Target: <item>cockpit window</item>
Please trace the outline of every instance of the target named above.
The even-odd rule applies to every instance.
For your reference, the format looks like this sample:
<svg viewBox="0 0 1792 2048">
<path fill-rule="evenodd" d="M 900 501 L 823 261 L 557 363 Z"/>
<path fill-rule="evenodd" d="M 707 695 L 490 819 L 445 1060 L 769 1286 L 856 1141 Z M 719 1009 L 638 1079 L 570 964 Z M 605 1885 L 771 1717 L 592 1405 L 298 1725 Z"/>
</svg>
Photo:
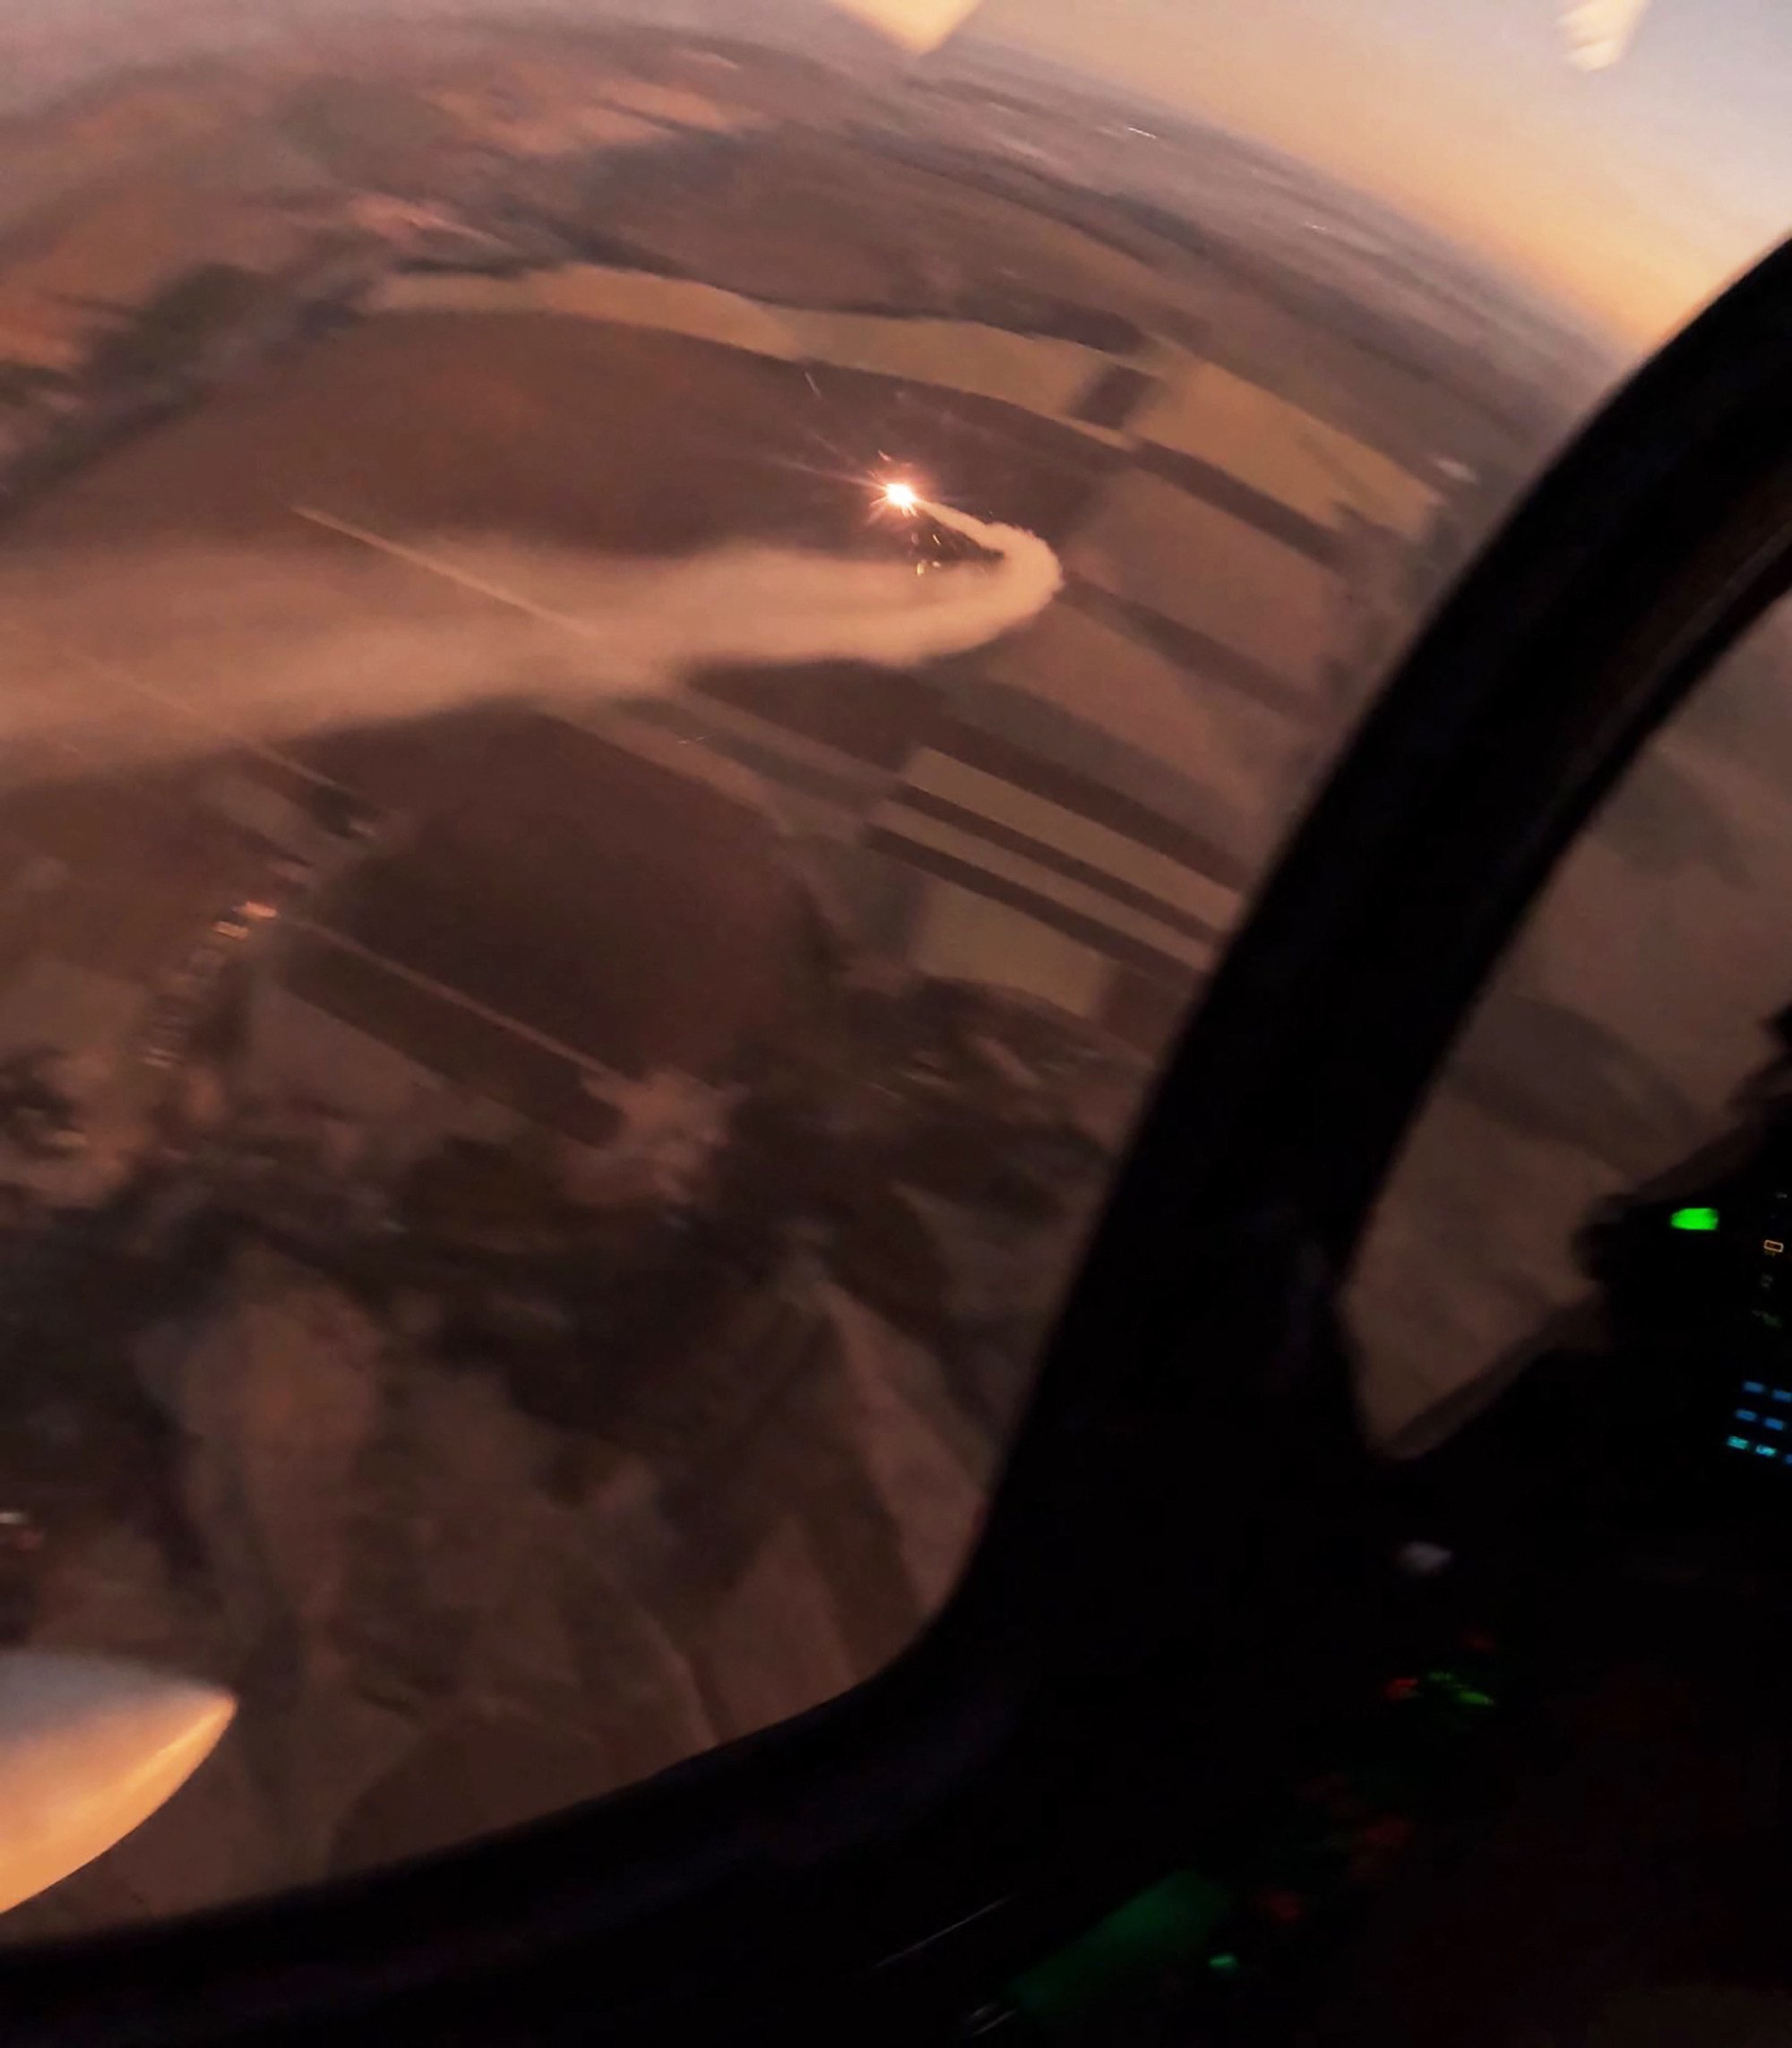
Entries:
<svg viewBox="0 0 1792 2048">
<path fill-rule="evenodd" d="M 1380 1433 L 1397 1435 L 1440 1401 L 1447 1406 L 1485 1375 L 1502 1376 L 1562 1339 L 1564 1319 L 1593 1315 L 1608 1264 L 1597 1227 L 1608 1205 L 1658 1191 L 1664 1260 L 1719 1213 L 1699 1191 L 1700 1176 L 1728 1170 L 1710 1149 L 1748 1125 L 1784 1050 L 1778 1020 L 1792 997 L 1792 613 L 1783 602 L 1754 628 L 1653 741 L 1564 862 L 1475 1012 L 1390 1182 L 1360 1260 L 1350 1302 L 1366 1409 Z M 1677 1169 L 1693 1172 L 1684 1199 L 1667 1200 Z"/>
<path fill-rule="evenodd" d="M 116 64 L 13 23 L 0 209 L 0 1619 L 15 1650 L 99 1656 L 213 1689 L 237 1719 L 182 1793 L 136 1833 L 0 1921 L 0 1940 L 88 1930 L 378 1865 L 601 1794 L 849 1689 L 915 1639 L 965 1561 L 1051 1318 L 1149 1089 L 1291 824 L 1427 608 L 1598 397 L 1748 250 L 1734 223 L 1607 321 L 1452 211 L 1318 149 L 1325 98 L 1415 115 L 1399 52 L 1329 38 L 1304 161 L 1260 6 L 1257 86 L 1203 63 L 1144 4 L 1102 12 L 1099 54 L 1063 9 L 946 8 L 918 39 L 900 7 L 680 9 L 680 23 L 519 22 L 495 6 L 444 23 L 327 10 L 254 44 L 123 28 Z M 1473 1233 L 1462 1196 L 1389 1210 L 1399 1284 L 1365 1265 L 1365 1314 L 1394 1405 L 1492 1354 L 1548 1295 L 1561 1231 L 1586 1200 L 1694 1132 L 1781 989 L 1775 948 L 1721 949 L 1712 912 L 1770 877 L 1775 790 L 1719 722 L 1650 764 L 1486 1015 L 1411 1172 L 1507 1192 L 1538 1256 L 1483 1296 L 1424 1232 Z M 1705 947 L 1678 1008 L 1640 994 L 1602 891 L 1607 871 L 1649 897 L 1651 948 Z M 1668 86 L 1666 56 L 1598 84 L 1635 115 Z M 1591 90 L 1542 9 L 1538 30 L 1557 99 Z"/>
</svg>

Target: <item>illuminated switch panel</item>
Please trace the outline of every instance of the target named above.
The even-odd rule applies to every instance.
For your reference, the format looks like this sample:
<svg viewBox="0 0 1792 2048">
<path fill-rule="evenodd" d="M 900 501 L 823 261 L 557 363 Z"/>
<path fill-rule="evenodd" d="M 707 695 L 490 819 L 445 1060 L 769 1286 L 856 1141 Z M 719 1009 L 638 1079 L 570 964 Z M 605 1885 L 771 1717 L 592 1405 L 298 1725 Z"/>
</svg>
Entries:
<svg viewBox="0 0 1792 2048">
<path fill-rule="evenodd" d="M 1777 1187 L 1752 1217 L 1736 1219 L 1745 1290 L 1745 1340 L 1748 1357 L 1725 1429 L 1725 1447 L 1732 1455 L 1765 1467 L 1792 1467 L 1792 1193 Z"/>
<path fill-rule="evenodd" d="M 1702 1201 L 1672 1208 L 1665 1216 L 1670 1240 L 1658 1268 L 1668 1283 L 1659 1303 L 1669 1323 L 1695 1329 L 1734 1362 L 1719 1440 L 1729 1457 L 1764 1468 L 1792 1468 L 1792 1183 L 1781 1187 L 1770 1182 L 1731 1192 L 1720 1205 Z"/>
<path fill-rule="evenodd" d="M 1726 1445 L 1729 1450 L 1762 1461 L 1792 1465 L 1792 1384 L 1779 1385 L 1762 1379 L 1752 1378 L 1742 1381 L 1738 1401 L 1729 1418 Z"/>
</svg>

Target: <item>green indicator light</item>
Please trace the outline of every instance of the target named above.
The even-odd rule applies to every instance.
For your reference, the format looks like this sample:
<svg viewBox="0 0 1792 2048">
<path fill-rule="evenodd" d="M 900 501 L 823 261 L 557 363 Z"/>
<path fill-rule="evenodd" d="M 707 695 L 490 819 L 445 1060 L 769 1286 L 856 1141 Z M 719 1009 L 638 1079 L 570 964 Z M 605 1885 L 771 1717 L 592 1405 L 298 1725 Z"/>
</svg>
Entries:
<svg viewBox="0 0 1792 2048">
<path fill-rule="evenodd" d="M 1491 1695 L 1478 1690 L 1464 1688 L 1459 1690 L 1456 1694 L 1457 1700 L 1461 1705 L 1478 1708 L 1488 1708 L 1495 1704 Z"/>
<path fill-rule="evenodd" d="M 1669 1218 L 1669 1226 L 1675 1230 L 1697 1233 L 1712 1233 L 1719 1229 L 1719 1213 L 1715 1208 L 1699 1206 L 1681 1208 L 1672 1212 Z"/>
<path fill-rule="evenodd" d="M 1200 1956 L 1233 1904 L 1231 1891 L 1195 1872 L 1185 1870 L 1137 1895 L 1081 1937 L 1014 1979 L 1009 1989 L 1010 2001 L 1050 2034 L 1082 2025 L 1092 2015 L 1125 2005 L 1143 1994 L 1162 1973 L 1180 1961 Z"/>
<path fill-rule="evenodd" d="M 1235 1952 L 1220 1952 L 1209 1958 L 1208 1968 L 1217 1975 L 1228 1975 L 1236 1974 L 1240 1966 L 1240 1958 Z"/>
</svg>

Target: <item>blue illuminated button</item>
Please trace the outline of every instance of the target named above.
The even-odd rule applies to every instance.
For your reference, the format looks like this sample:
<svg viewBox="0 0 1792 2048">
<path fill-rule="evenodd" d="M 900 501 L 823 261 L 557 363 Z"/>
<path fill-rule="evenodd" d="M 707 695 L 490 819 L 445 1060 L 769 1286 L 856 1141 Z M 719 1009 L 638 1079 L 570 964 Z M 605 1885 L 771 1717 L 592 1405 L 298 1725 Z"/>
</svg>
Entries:
<svg viewBox="0 0 1792 2048">
<path fill-rule="evenodd" d="M 1744 1381 L 1743 1391 L 1748 1394 L 1759 1394 L 1766 1391 L 1765 1383 L 1759 1381 Z"/>
<path fill-rule="evenodd" d="M 1776 1388 L 1771 1390 L 1771 1397 L 1774 1400 L 1781 1402 L 1792 1402 L 1792 1390 L 1782 1388 Z"/>
<path fill-rule="evenodd" d="M 1751 1448 L 1750 1441 L 1744 1437 L 1733 1435 L 1727 1439 L 1727 1447 L 1745 1451 Z M 1788 1454 L 1788 1458 L 1792 1458 L 1792 1454 Z"/>
<path fill-rule="evenodd" d="M 1742 1422 L 1753 1424 L 1758 1421 L 1759 1417 L 1756 1411 L 1738 1408 L 1736 1412 L 1734 1419 Z"/>
<path fill-rule="evenodd" d="M 1771 1458 L 1776 1455 L 1774 1445 L 1764 1443 L 1761 1443 L 1754 1446 L 1757 1456 Z"/>
</svg>

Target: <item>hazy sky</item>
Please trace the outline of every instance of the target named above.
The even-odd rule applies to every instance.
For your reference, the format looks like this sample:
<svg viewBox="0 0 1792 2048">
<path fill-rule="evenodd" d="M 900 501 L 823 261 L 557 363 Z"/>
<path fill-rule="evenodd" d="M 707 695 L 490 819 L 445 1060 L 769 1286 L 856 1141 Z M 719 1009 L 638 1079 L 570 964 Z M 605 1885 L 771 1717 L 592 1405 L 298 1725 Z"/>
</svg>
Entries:
<svg viewBox="0 0 1792 2048">
<path fill-rule="evenodd" d="M 1631 343 L 1658 337 L 1767 246 L 1792 233 L 1792 0 L 1654 0 L 1627 55 L 1611 69 L 1589 74 L 1569 63 L 1560 0 L 986 0 L 973 29 L 1095 72 L 1335 171 L 1521 272 Z"/>
</svg>

